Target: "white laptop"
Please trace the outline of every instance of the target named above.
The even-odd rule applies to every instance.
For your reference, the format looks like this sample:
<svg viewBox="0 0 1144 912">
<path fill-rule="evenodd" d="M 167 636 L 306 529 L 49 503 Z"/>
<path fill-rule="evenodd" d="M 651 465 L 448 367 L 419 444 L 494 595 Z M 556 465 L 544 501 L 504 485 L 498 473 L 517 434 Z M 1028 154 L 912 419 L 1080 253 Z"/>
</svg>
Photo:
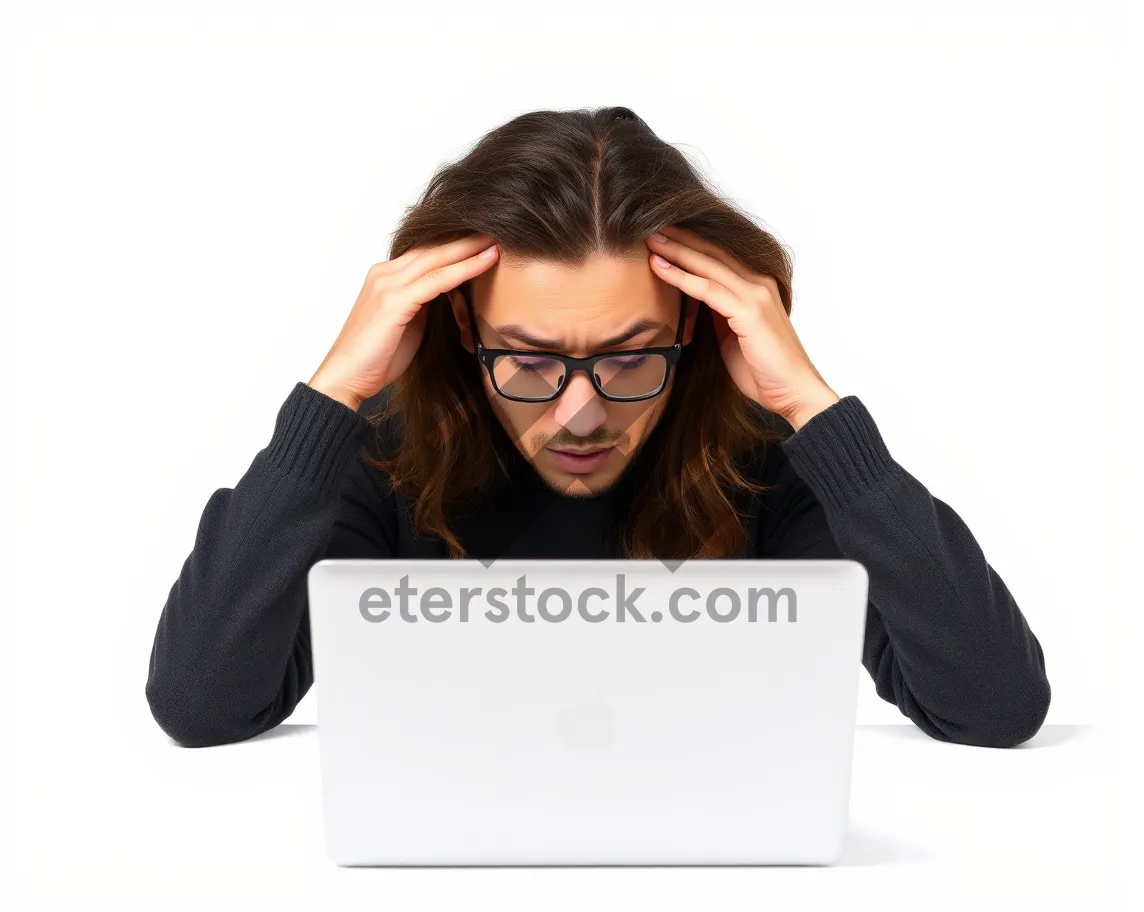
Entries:
<svg viewBox="0 0 1144 912">
<path fill-rule="evenodd" d="M 503 560 L 325 559 L 312 566 L 308 580 L 327 853 L 339 866 L 832 864 L 842 857 L 847 826 L 854 727 L 868 584 L 863 564 L 849 560 L 688 560 L 672 570 L 659 560 Z"/>
</svg>

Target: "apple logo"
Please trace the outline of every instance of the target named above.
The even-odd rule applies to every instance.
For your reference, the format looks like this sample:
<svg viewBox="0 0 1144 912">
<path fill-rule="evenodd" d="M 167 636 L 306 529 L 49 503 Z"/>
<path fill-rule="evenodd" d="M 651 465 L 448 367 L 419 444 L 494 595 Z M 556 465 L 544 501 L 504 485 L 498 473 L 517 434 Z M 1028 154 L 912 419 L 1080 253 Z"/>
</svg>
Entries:
<svg viewBox="0 0 1144 912">
<path fill-rule="evenodd" d="M 556 716 L 557 729 L 563 741 L 569 748 L 580 751 L 597 751 L 610 747 L 615 739 L 612 721 L 612 707 L 604 702 L 592 702 L 568 705 L 559 710 Z"/>
</svg>

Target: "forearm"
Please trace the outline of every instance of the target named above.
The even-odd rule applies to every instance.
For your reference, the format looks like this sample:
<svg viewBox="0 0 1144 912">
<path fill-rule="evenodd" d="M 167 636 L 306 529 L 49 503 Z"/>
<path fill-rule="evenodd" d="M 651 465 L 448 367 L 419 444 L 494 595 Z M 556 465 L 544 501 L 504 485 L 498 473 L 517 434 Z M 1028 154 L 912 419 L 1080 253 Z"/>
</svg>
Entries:
<svg viewBox="0 0 1144 912">
<path fill-rule="evenodd" d="M 1002 578 L 989 564 L 971 531 L 950 506 L 931 495 L 924 485 L 892 459 L 869 413 L 857 398 L 850 395 L 814 417 L 782 444 L 791 462 L 818 499 L 840 554 L 864 563 L 870 578 L 870 605 L 863 659 L 881 697 L 893 702 L 926 732 L 939 739 L 991 746 L 1010 746 L 1031 737 L 1043 722 L 1051 696 L 1041 648 Z"/>
<path fill-rule="evenodd" d="M 273 437 L 233 489 L 215 490 L 202 513 L 193 547 L 171 589 L 158 623 L 149 664 L 146 694 L 156 720 L 167 733 L 185 745 L 201 745 L 240 740 L 271 727 L 290 714 L 312 683 L 305 587 L 309 566 L 321 557 L 335 527 L 340 507 L 339 489 L 364 420 L 333 400 L 319 398 L 315 391 L 296 387 L 280 410 Z"/>
</svg>

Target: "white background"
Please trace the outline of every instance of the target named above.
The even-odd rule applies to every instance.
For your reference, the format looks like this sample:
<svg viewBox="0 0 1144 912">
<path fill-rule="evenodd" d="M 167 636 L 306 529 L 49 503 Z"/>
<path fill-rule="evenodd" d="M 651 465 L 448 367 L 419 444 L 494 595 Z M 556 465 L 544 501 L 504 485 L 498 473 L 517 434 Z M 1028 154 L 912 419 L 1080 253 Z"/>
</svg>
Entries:
<svg viewBox="0 0 1144 912">
<path fill-rule="evenodd" d="M 177 752 L 150 719 L 143 693 L 153 629 L 211 492 L 234 484 L 269 438 L 277 409 L 296 381 L 309 379 L 340 329 L 371 263 L 385 258 L 390 231 L 436 169 L 489 129 L 526 110 L 626 104 L 690 157 L 716 185 L 794 251 L 794 324 L 818 369 L 840 395 L 857 394 L 870 409 L 894 457 L 964 518 L 1041 641 L 1054 694 L 1048 724 L 1114 731 L 1130 702 L 1118 689 L 1140 599 L 1131 582 L 1139 556 L 1138 403 L 1140 98 L 1129 91 L 1135 33 L 1111 6 L 958 4 L 958 14 L 921 15 L 914 4 L 860 4 L 847 14 L 823 5 L 741 11 L 703 4 L 577 4 L 561 15 L 500 5 L 413 4 L 418 14 L 298 5 L 191 5 L 181 14 L 119 4 L 5 12 L 0 49 L 4 136 L 0 164 L 5 431 L 4 710 L 7 815 L 23 866 L 77 858 L 177 785 L 156 772 L 124 776 L 124 758 Z M 859 722 L 905 722 L 863 675 Z M 124 885 L 103 862 L 86 873 L 91 893 Z M 210 752 L 184 752 L 177 769 L 192 778 Z M 85 890 L 84 881 L 44 875 L 38 888 Z M 314 721 L 312 694 L 290 721 Z M 265 742 L 258 762 L 276 764 L 275 741 Z"/>
</svg>

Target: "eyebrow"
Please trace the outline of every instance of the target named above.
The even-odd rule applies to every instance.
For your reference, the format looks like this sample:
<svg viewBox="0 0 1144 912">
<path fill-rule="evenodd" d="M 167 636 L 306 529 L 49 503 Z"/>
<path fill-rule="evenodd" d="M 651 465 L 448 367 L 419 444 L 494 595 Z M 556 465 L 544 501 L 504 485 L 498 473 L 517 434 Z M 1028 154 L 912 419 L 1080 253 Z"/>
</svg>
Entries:
<svg viewBox="0 0 1144 912">
<path fill-rule="evenodd" d="M 555 350 L 561 347 L 561 341 L 536 336 L 519 324 L 492 327 L 501 337 L 510 337 L 519 342 L 538 348 Z M 640 334 L 652 329 L 664 329 L 663 324 L 649 318 L 644 318 L 636 321 L 614 336 L 601 340 L 592 347 L 598 349 L 604 349 L 621 344 Z"/>
</svg>

